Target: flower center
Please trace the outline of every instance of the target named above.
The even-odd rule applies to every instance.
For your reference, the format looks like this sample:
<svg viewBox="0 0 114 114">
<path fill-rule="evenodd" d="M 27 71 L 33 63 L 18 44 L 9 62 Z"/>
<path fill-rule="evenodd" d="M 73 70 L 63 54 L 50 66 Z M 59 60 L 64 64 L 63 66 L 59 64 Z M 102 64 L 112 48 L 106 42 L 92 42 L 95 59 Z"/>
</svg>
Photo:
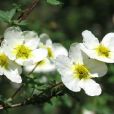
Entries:
<svg viewBox="0 0 114 114">
<path fill-rule="evenodd" d="M 46 60 L 44 59 L 41 61 L 36 63 L 35 65 L 38 64 L 38 66 L 43 66 L 46 62 Z"/>
<path fill-rule="evenodd" d="M 5 69 L 6 69 L 6 68 L 8 64 L 8 57 L 6 55 L 2 54 L 0 54 L 0 66 Z"/>
<path fill-rule="evenodd" d="M 17 60 L 18 58 L 27 59 L 32 56 L 31 51 L 29 48 L 29 47 L 22 45 L 18 45 L 15 49 L 16 56 Z"/>
<path fill-rule="evenodd" d="M 92 77 L 89 75 L 89 71 L 88 70 L 84 65 L 80 64 L 75 64 L 74 68 L 73 68 L 75 76 L 74 74 L 75 79 L 76 78 L 79 78 L 80 80 L 83 79 L 85 80 Z"/>
<path fill-rule="evenodd" d="M 48 56 L 53 59 L 54 59 L 53 54 L 50 48 L 48 46 L 47 48 L 48 52 Z"/>
<path fill-rule="evenodd" d="M 100 42 L 100 44 L 97 49 L 97 52 L 99 56 L 105 57 L 109 58 L 110 52 L 109 54 L 110 50 L 106 47 L 104 47 Z"/>
<path fill-rule="evenodd" d="M 49 58 L 54 59 L 53 54 L 50 47 L 47 47 L 43 45 L 40 45 L 41 48 L 46 48 L 48 51 L 48 57 L 51 57 Z"/>
</svg>

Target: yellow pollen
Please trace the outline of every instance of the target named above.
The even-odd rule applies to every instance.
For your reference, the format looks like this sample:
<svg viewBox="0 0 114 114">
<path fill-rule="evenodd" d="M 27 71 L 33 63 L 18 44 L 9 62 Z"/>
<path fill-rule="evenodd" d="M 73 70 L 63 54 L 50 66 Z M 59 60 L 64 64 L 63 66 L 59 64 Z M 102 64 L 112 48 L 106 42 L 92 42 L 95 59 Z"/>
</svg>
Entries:
<svg viewBox="0 0 114 114">
<path fill-rule="evenodd" d="M 84 65 L 80 64 L 74 64 L 74 67 L 72 68 L 74 72 L 74 78 L 79 78 L 80 80 L 83 79 L 85 80 L 92 77 L 89 75 L 89 71 L 88 70 Z"/>
<path fill-rule="evenodd" d="M 0 54 L 0 66 L 5 69 L 7 68 L 8 62 L 8 57 L 6 55 L 2 54 Z"/>
<path fill-rule="evenodd" d="M 48 46 L 47 48 L 48 52 L 48 56 L 53 59 L 54 59 L 53 54 L 50 48 Z"/>
<path fill-rule="evenodd" d="M 110 54 L 109 52 L 111 51 L 106 47 L 104 47 L 100 42 L 100 44 L 97 48 L 96 50 L 99 56 L 100 56 L 104 57 L 109 58 Z"/>
<path fill-rule="evenodd" d="M 36 63 L 35 65 L 38 64 L 38 66 L 43 66 L 46 62 L 46 60 L 44 59 L 41 61 Z"/>
<path fill-rule="evenodd" d="M 14 53 L 16 54 L 16 59 L 20 58 L 25 59 L 27 59 L 32 56 L 31 51 L 29 48 L 29 47 L 22 45 L 18 45 L 15 49 Z"/>
<path fill-rule="evenodd" d="M 42 48 L 46 48 L 48 51 L 48 57 L 51 57 L 49 58 L 54 59 L 53 54 L 50 47 L 47 47 L 43 45 L 39 46 Z"/>
</svg>

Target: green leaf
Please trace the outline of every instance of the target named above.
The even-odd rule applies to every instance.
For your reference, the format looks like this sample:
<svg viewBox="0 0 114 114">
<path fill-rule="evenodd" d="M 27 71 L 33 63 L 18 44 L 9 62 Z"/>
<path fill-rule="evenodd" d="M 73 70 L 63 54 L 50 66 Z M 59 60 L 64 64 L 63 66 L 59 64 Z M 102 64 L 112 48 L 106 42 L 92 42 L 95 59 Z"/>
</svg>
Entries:
<svg viewBox="0 0 114 114">
<path fill-rule="evenodd" d="M 16 9 L 11 9 L 13 10 L 7 11 L 5 12 L 0 10 L 0 20 L 7 23 L 11 23 L 11 19 L 13 18 L 16 12 Z"/>
<path fill-rule="evenodd" d="M 24 92 L 20 95 L 24 98 L 26 99 L 30 96 L 25 92 Z"/>
<path fill-rule="evenodd" d="M 16 13 L 16 9 L 12 9 L 9 13 L 9 19 L 11 20 L 14 16 Z"/>
<path fill-rule="evenodd" d="M 59 1 L 55 0 L 47 0 L 47 4 L 48 3 L 52 5 L 56 5 L 57 7 L 57 5 L 62 6 L 63 3 Z"/>
<path fill-rule="evenodd" d="M 27 81 L 23 82 L 23 86 L 24 85 L 30 88 L 34 88 L 40 91 L 41 91 L 45 90 L 47 86 L 43 86 L 46 84 L 44 83 L 40 83 L 38 78 L 36 77 L 37 78 L 32 78 L 28 76 L 26 76 L 26 80 Z"/>
<path fill-rule="evenodd" d="M 40 90 L 38 91 L 42 91 L 46 90 L 46 87 L 44 86 L 39 86 L 35 85 L 35 89 Z"/>
<path fill-rule="evenodd" d="M 27 9 L 25 10 L 23 10 L 21 5 L 13 4 L 13 5 L 16 9 L 18 11 L 23 13 L 27 11 Z"/>
<path fill-rule="evenodd" d="M 0 10 L 0 20 L 4 22 L 9 23 L 9 19 L 6 12 Z"/>
<path fill-rule="evenodd" d="M 18 20 L 13 20 L 13 25 L 22 26 L 29 24 L 27 23 L 28 22 L 24 20 L 19 23 L 18 24 Z"/>
<path fill-rule="evenodd" d="M 5 108 L 5 106 L 9 106 L 12 105 L 12 100 L 11 99 L 3 98 L 2 94 L 1 96 L 0 94 L 0 105 L 3 105 Z"/>
</svg>

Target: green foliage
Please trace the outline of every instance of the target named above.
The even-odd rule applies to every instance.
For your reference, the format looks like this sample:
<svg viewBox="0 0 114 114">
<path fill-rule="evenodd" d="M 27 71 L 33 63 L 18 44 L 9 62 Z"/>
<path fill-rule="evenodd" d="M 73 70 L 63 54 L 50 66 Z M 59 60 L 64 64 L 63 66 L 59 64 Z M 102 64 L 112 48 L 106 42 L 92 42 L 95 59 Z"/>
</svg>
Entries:
<svg viewBox="0 0 114 114">
<path fill-rule="evenodd" d="M 48 2 L 49 4 L 57 6 L 57 5 L 62 6 L 63 3 L 57 0 L 47 0 L 47 4 Z"/>
<path fill-rule="evenodd" d="M 9 106 L 13 105 L 12 104 L 12 100 L 10 99 L 4 98 L 1 94 L 0 97 L 0 105 L 3 105 L 4 107 Z"/>
<path fill-rule="evenodd" d="M 46 89 L 45 83 L 40 83 L 38 79 L 39 78 L 31 78 L 30 76 L 26 76 L 26 81 L 23 82 L 23 86 L 24 85 L 30 88 L 34 88 L 40 91 L 42 91 Z"/>
<path fill-rule="evenodd" d="M 24 91 L 21 95 L 24 99 L 28 99 L 29 95 L 28 96 L 27 92 Z"/>
<path fill-rule="evenodd" d="M 1 11 L 0 9 L 0 20 L 6 22 L 7 23 L 11 23 L 11 20 L 14 16 L 16 12 L 16 9 L 13 9 L 9 11 L 4 12 L 6 11 Z"/>
<path fill-rule="evenodd" d="M 9 11 L 5 11 L 7 12 L 0 10 L 0 21 L 2 21 L 11 25 L 22 26 L 29 24 L 24 20 L 22 20 L 19 24 L 19 20 L 12 20 L 14 16 L 15 16 L 17 12 L 21 12 L 22 13 L 26 11 L 27 10 L 22 10 L 21 6 L 19 5 L 14 4 L 15 8 Z"/>
<path fill-rule="evenodd" d="M 13 20 L 12 23 L 12 25 L 23 26 L 24 26 L 28 24 L 27 21 L 23 20 L 19 23 L 18 20 Z"/>
<path fill-rule="evenodd" d="M 21 5 L 13 4 L 13 5 L 17 11 L 22 12 L 23 13 L 27 11 L 27 9 L 25 10 L 23 10 Z"/>
</svg>

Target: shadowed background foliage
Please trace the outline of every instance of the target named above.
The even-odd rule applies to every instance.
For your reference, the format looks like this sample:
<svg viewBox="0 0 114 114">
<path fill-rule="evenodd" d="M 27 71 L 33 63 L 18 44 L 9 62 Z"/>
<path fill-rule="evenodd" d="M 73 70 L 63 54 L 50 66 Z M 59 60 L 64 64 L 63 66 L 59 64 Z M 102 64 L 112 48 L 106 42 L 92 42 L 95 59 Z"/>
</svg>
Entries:
<svg viewBox="0 0 114 114">
<path fill-rule="evenodd" d="M 68 49 L 69 49 L 70 45 L 75 42 L 82 42 L 82 34 L 81 36 L 82 31 L 87 30 L 85 29 L 92 31 L 94 35 L 100 39 L 101 40 L 106 33 L 110 32 L 114 32 L 114 0 L 61 0 L 64 4 L 62 7 L 58 6 L 53 6 L 46 3 L 46 0 L 40 0 L 36 7 L 35 8 L 26 19 L 29 24 L 27 26 L 23 26 L 21 30 L 32 30 L 36 31 L 39 35 L 44 32 L 48 34 L 52 40 L 54 42 L 58 42 L 60 43 Z M 65 114 L 113 114 L 114 112 L 114 68 L 113 64 L 107 64 L 108 66 L 108 72 L 104 77 L 96 79 L 96 82 L 100 84 L 102 88 L 102 93 L 100 96 L 96 97 L 91 97 L 86 95 L 83 91 L 83 90 L 79 93 L 75 93 L 75 99 L 72 98 L 67 95 L 65 95 L 59 98 L 54 98 L 51 100 L 53 104 L 54 105 L 51 105 L 47 103 L 43 105 L 37 106 L 39 105 L 32 105 L 28 106 L 9 109 L 8 110 L 9 114 Z M 14 93 L 20 85 L 10 82 L 5 76 L 1 76 L 0 79 L 0 94 L 8 98 L 9 97 Z M 11 5 L 14 3 L 22 5 L 22 9 L 27 9 L 33 1 L 29 0 L 0 0 L 0 10 L 2 10 L 6 11 L 10 10 L 15 6 Z M 53 79 L 59 82 L 61 81 L 60 76 L 60 74 L 56 72 L 51 72 L 53 73 L 39 73 L 37 74 L 38 78 L 43 77 L 41 76 L 46 76 L 48 80 L 53 80 Z M 23 100 L 20 96 L 23 92 L 23 91 L 27 90 L 30 95 L 31 90 L 26 88 L 23 88 L 14 99 L 15 103 L 17 103 Z M 0 35 L 4 34 L 5 29 L 9 27 L 9 25 L 3 22 L 0 22 Z M 8 112 L 4 110 L 5 111 L 0 111 L 0 114 L 4 114 Z M 85 113 L 85 110 L 89 110 L 93 112 L 90 113 Z M 18 14 L 13 18 L 17 19 L 19 15 Z"/>
</svg>

